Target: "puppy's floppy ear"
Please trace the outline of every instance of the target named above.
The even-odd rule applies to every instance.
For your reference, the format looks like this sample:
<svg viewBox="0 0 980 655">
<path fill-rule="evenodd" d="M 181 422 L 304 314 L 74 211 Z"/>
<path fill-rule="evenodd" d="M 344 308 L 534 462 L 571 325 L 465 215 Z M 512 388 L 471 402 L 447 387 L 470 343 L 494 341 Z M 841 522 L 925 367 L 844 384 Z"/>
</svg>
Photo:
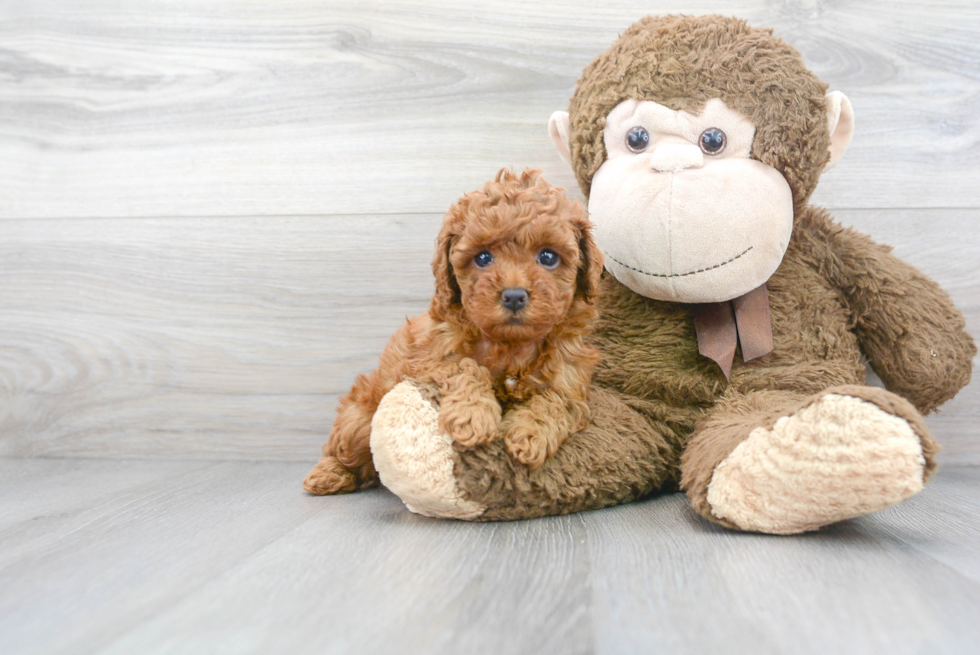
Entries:
<svg viewBox="0 0 980 655">
<path fill-rule="evenodd" d="M 577 292 L 589 303 L 593 303 L 598 296 L 601 276 L 604 268 L 604 256 L 595 243 L 592 235 L 591 224 L 585 216 L 584 211 L 582 216 L 576 220 L 576 227 L 579 237 L 580 260 L 577 281 L 578 288 Z"/>
<path fill-rule="evenodd" d="M 434 320 L 446 321 L 454 311 L 454 306 L 461 305 L 461 290 L 456 280 L 454 271 L 450 259 L 451 250 L 456 236 L 454 232 L 455 222 L 451 212 L 445 219 L 436 242 L 435 254 L 432 263 L 432 268 L 435 279 L 435 289 L 430 308 L 430 314 Z"/>
</svg>

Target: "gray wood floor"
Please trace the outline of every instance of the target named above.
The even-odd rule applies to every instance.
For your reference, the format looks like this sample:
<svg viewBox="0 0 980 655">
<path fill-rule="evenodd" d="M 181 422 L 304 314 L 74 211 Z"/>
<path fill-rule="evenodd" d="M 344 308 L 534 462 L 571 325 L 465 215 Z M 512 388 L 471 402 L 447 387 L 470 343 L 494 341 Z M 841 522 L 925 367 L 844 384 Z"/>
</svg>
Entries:
<svg viewBox="0 0 980 655">
<path fill-rule="evenodd" d="M 307 497 L 298 486 L 306 467 L 298 463 L 0 459 L 0 652 L 5 653 L 724 653 L 980 653 L 980 468 L 947 466 L 924 492 L 904 505 L 807 536 L 786 538 L 732 533 L 695 517 L 680 494 L 583 514 L 515 523 L 479 524 L 428 519 L 411 514 L 385 489 L 334 498 Z"/>
</svg>

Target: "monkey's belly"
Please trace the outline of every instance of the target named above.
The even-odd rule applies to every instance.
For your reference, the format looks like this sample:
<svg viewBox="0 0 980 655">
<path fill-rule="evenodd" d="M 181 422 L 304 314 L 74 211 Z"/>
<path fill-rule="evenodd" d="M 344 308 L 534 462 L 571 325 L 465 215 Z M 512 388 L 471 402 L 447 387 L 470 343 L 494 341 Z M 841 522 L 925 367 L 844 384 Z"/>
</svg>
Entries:
<svg viewBox="0 0 980 655">
<path fill-rule="evenodd" d="M 603 281 L 600 316 L 590 342 L 603 354 L 593 379 L 594 383 L 627 395 L 677 408 L 707 409 L 726 391 L 750 392 L 754 390 L 781 389 L 810 393 L 841 384 L 861 384 L 865 382 L 864 370 L 856 337 L 848 328 L 847 314 L 837 295 L 821 278 L 800 262 L 791 260 L 784 263 L 769 282 L 774 347 L 771 353 L 746 363 L 736 354 L 730 381 L 726 380 L 717 364 L 699 353 L 691 308 L 687 305 L 648 299 L 636 294 L 607 274 Z"/>
</svg>

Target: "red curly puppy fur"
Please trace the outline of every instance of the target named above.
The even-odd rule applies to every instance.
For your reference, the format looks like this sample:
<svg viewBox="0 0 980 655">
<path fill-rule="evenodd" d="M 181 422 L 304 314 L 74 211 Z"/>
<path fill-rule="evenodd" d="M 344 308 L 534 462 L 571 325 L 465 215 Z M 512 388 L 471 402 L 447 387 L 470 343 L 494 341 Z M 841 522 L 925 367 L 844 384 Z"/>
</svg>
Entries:
<svg viewBox="0 0 980 655">
<path fill-rule="evenodd" d="M 509 452 L 528 467 L 539 467 L 571 434 L 585 427 L 589 419 L 587 397 L 590 378 L 600 355 L 582 340 L 596 315 L 595 305 L 603 259 L 593 240 L 584 207 L 542 179 L 537 169 L 518 175 L 504 169 L 486 186 L 461 198 L 448 212 L 441 229 L 432 266 L 437 287 L 428 313 L 409 320 L 394 334 L 381 355 L 379 368 L 367 375 L 359 375 L 349 393 L 341 399 L 338 414 L 321 459 L 304 481 L 304 488 L 315 494 L 345 493 L 378 484 L 369 446 L 371 420 L 383 396 L 403 379 L 436 385 L 440 391 L 439 426 L 465 448 L 503 437 Z"/>
</svg>

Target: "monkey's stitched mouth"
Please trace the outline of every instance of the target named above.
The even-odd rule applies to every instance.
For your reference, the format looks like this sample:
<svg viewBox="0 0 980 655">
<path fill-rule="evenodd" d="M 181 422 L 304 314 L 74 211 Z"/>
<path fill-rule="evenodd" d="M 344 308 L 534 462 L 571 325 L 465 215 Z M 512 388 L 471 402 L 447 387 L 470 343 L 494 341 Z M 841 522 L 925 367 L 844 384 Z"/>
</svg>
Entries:
<svg viewBox="0 0 980 655">
<path fill-rule="evenodd" d="M 647 272 L 624 263 L 607 253 L 605 255 L 623 267 L 648 276 L 662 278 L 672 278 L 689 276 L 719 268 L 728 264 L 740 258 L 754 248 L 750 246 L 742 252 L 725 261 L 712 266 L 678 274 L 660 274 Z"/>
</svg>

